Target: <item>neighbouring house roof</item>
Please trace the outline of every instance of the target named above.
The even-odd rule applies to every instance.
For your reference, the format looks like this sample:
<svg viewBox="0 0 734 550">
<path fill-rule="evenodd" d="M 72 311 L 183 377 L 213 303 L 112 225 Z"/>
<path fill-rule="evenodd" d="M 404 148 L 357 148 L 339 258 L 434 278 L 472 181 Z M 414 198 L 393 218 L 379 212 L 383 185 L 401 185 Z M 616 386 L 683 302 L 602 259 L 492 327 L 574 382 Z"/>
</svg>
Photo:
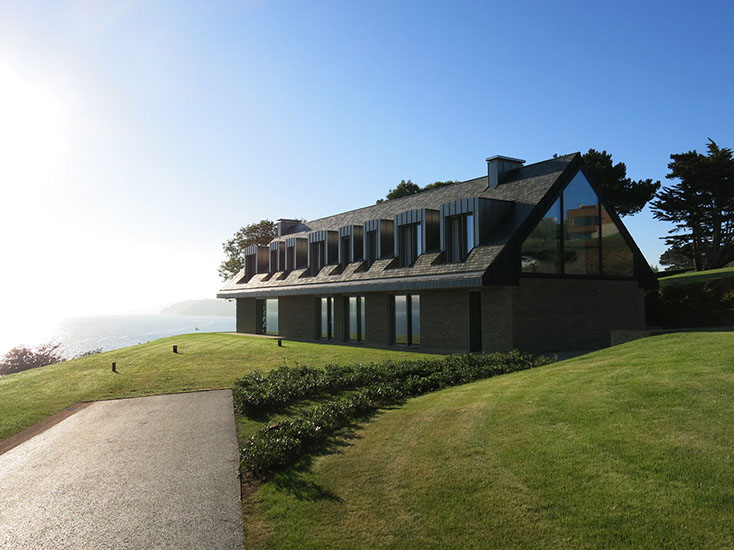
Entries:
<svg viewBox="0 0 734 550">
<path fill-rule="evenodd" d="M 305 294 L 353 293 L 369 291 L 414 290 L 434 288 L 477 287 L 487 282 L 486 275 L 490 267 L 502 257 L 502 252 L 511 240 L 528 224 L 531 213 L 541 217 L 545 213 L 549 195 L 556 195 L 583 162 L 578 152 L 514 169 L 501 175 L 499 185 L 488 190 L 488 176 L 452 184 L 409 196 L 306 222 L 309 230 L 278 238 L 307 237 L 311 231 L 336 230 L 345 225 L 360 225 L 371 219 L 392 219 L 396 214 L 415 209 L 440 209 L 441 205 L 458 199 L 479 197 L 512 202 L 514 206 L 493 230 L 489 240 L 474 248 L 462 262 L 446 263 L 442 252 L 427 252 L 420 255 L 411 267 L 398 267 L 396 259 L 378 259 L 367 269 L 364 262 L 359 261 L 346 265 L 327 265 L 313 277 L 307 268 L 283 272 L 255 274 L 249 281 L 243 282 L 244 270 L 225 284 L 218 294 L 219 298 L 257 297 Z"/>
</svg>

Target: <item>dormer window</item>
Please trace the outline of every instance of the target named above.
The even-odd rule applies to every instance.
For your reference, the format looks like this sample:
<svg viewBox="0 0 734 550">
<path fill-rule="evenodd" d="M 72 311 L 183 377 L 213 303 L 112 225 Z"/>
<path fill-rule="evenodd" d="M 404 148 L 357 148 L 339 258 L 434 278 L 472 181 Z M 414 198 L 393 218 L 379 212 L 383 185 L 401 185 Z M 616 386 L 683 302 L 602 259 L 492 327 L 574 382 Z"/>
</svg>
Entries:
<svg viewBox="0 0 734 550">
<path fill-rule="evenodd" d="M 269 272 L 272 273 L 285 270 L 285 252 L 286 246 L 284 241 L 275 241 L 269 244 Z"/>
<path fill-rule="evenodd" d="M 269 250 L 267 246 L 251 245 L 245 249 L 244 254 L 245 255 L 244 276 L 239 282 L 240 285 L 246 283 L 255 275 L 261 273 L 265 273 L 269 271 Z"/>
<path fill-rule="evenodd" d="M 325 265 L 335 265 L 338 260 L 338 231 L 322 230 L 313 232 L 308 235 L 308 264 L 312 276 L 317 275 Z"/>
<path fill-rule="evenodd" d="M 373 219 L 364 222 L 363 227 L 364 242 L 363 243 L 363 259 L 367 264 L 368 269 L 377 259 L 389 258 L 393 257 L 395 236 L 394 227 L 394 220 L 382 219 Z"/>
<path fill-rule="evenodd" d="M 360 225 L 347 225 L 339 228 L 339 242 L 338 263 L 343 266 L 362 259 L 363 253 L 362 244 L 363 246 L 363 227 Z"/>
<path fill-rule="evenodd" d="M 514 203 L 502 200 L 490 199 L 483 197 L 466 197 L 442 204 L 440 209 L 441 221 L 441 248 L 445 253 L 446 262 L 455 263 L 464 261 L 473 248 L 488 243 L 494 230 L 510 212 L 514 208 Z"/>
<path fill-rule="evenodd" d="M 368 267 L 372 265 L 377 258 L 377 247 L 378 233 L 376 229 L 372 231 L 367 231 L 364 236 L 364 260 L 367 264 Z"/>
<path fill-rule="evenodd" d="M 291 237 L 286 239 L 286 264 L 285 269 L 288 271 L 305 268 L 308 264 L 308 260 L 307 256 L 308 250 L 308 241 L 306 238 L 298 237 Z"/>
<path fill-rule="evenodd" d="M 440 239 L 440 214 L 438 210 L 428 209 L 418 209 L 403 212 L 395 216 L 394 221 L 397 231 L 395 238 L 396 253 L 401 267 L 412 266 L 420 255 L 426 252 L 439 249 Z"/>
<path fill-rule="evenodd" d="M 401 267 L 412 266 L 421 253 L 422 247 L 422 240 L 421 223 L 400 226 L 399 231 L 399 259 Z"/>
<path fill-rule="evenodd" d="M 475 243 L 474 234 L 474 217 L 472 213 L 453 216 L 446 218 L 446 238 L 447 248 L 446 253 L 447 261 L 452 262 L 460 262 L 464 260 L 468 254 L 474 247 Z"/>
<path fill-rule="evenodd" d="M 341 238 L 340 249 L 340 265 L 346 265 L 352 262 L 352 256 L 351 243 L 352 239 L 349 235 Z"/>
</svg>

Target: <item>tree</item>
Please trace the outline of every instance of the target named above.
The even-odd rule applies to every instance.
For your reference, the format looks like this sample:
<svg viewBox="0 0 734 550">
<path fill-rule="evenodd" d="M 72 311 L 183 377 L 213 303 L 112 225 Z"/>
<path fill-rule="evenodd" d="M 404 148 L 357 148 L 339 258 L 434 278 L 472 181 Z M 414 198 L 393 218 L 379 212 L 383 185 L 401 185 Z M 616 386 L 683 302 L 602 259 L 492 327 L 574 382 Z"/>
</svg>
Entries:
<svg viewBox="0 0 734 550">
<path fill-rule="evenodd" d="M 429 184 L 422 188 L 410 180 L 402 180 L 394 189 L 390 189 L 385 199 L 379 199 L 375 202 L 378 204 L 385 202 L 385 200 L 390 200 L 421 193 L 421 192 L 446 186 L 457 182 L 453 180 L 443 181 L 439 181 Z"/>
<path fill-rule="evenodd" d="M 65 360 L 59 349 L 61 344 L 47 343 L 34 349 L 24 346 L 18 346 L 10 350 L 0 361 L 0 375 L 10 374 L 30 369 L 57 363 Z"/>
<path fill-rule="evenodd" d="M 620 216 L 632 215 L 640 211 L 653 197 L 660 187 L 660 182 L 650 179 L 634 181 L 626 177 L 626 165 L 622 163 L 613 164 L 611 154 L 604 151 L 600 152 L 592 148 L 582 157 L 591 171 L 596 181 L 600 185 L 606 200 Z"/>
<path fill-rule="evenodd" d="M 687 245 L 683 247 L 672 246 L 661 255 L 659 260 L 661 265 L 662 265 L 669 269 L 693 269 L 693 262 L 690 247 Z"/>
<path fill-rule="evenodd" d="M 384 202 L 386 200 L 391 200 L 419 193 L 421 191 L 421 187 L 409 180 L 402 180 L 394 189 L 390 189 L 385 199 L 378 199 L 377 204 Z"/>
<path fill-rule="evenodd" d="M 244 268 L 245 259 L 244 252 L 247 247 L 255 244 L 256 245 L 267 246 L 277 235 L 276 225 L 272 220 L 264 219 L 259 222 L 242 227 L 234 234 L 234 236 L 223 244 L 223 249 L 227 258 L 220 265 L 218 271 L 223 280 L 227 280 L 233 277 Z"/>
<path fill-rule="evenodd" d="M 731 149 L 719 147 L 714 141 L 709 139 L 707 156 L 694 151 L 671 155 L 672 162 L 667 165 L 671 172 L 665 177 L 678 182 L 658 192 L 652 204 L 653 216 L 657 219 L 675 224 L 664 239 L 669 246 L 689 253 L 696 271 L 719 268 L 734 260 L 734 160 Z"/>
<path fill-rule="evenodd" d="M 422 188 L 422 191 L 426 191 L 454 184 L 455 183 L 459 183 L 458 181 L 454 180 L 448 180 L 446 181 L 437 181 L 433 183 L 429 184 L 428 184 Z"/>
</svg>

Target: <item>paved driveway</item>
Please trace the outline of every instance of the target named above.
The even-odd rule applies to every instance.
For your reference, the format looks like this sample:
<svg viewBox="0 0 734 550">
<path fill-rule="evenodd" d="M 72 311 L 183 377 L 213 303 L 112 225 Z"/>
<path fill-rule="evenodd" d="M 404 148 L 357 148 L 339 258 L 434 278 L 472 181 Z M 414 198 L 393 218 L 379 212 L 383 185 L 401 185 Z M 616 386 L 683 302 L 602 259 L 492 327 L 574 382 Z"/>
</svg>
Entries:
<svg viewBox="0 0 734 550">
<path fill-rule="evenodd" d="M 242 532 L 239 482 L 237 478 L 238 455 L 231 392 L 226 390 L 97 402 L 4 454 L 0 458 L 0 548 L 27 549 L 50 548 L 124 548 L 147 549 L 159 548 L 242 549 Z"/>
</svg>

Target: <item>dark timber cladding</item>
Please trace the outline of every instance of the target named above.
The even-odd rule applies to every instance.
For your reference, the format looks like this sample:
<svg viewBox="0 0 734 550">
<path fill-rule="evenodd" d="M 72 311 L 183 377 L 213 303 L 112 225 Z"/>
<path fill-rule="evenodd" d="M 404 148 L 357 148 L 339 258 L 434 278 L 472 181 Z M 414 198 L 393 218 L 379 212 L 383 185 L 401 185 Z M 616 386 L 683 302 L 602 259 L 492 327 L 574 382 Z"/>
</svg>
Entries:
<svg viewBox="0 0 734 550">
<path fill-rule="evenodd" d="M 504 217 L 514 206 L 513 202 L 478 197 L 458 199 L 441 205 L 440 212 L 440 217 L 442 221 L 440 225 L 440 248 L 446 251 L 446 218 L 463 214 L 472 214 L 477 218 L 474 227 L 474 242 L 482 244 L 486 243 L 495 227 L 501 222 Z"/>
<path fill-rule="evenodd" d="M 308 238 L 291 237 L 285 238 L 286 248 L 286 270 L 289 271 L 296 269 L 306 268 L 308 264 Z"/>
<path fill-rule="evenodd" d="M 375 255 L 373 259 L 378 259 L 392 257 L 394 248 L 393 246 L 394 232 L 394 221 L 386 219 L 373 219 L 364 222 L 363 228 L 365 240 L 375 238 L 374 249 L 375 247 Z M 365 246 L 365 255 L 364 260 L 368 262 L 367 251 L 367 246 Z"/>
<path fill-rule="evenodd" d="M 302 340 L 321 333 L 319 309 L 323 298 L 332 299 L 335 342 L 342 342 L 350 321 L 345 314 L 351 302 L 363 304 L 366 320 L 358 332 L 364 331 L 366 345 L 389 346 L 395 341 L 390 334 L 395 296 L 411 296 L 420 315 L 420 347 L 428 350 L 489 352 L 517 347 L 531 351 L 559 351 L 606 345 L 610 330 L 644 327 L 644 290 L 658 284 L 639 248 L 608 204 L 578 152 L 525 166 L 522 160 L 498 156 L 488 158 L 488 175 L 315 220 L 279 220 L 280 235 L 267 247 L 250 246 L 245 252 L 245 268 L 219 291 L 218 298 L 237 299 L 238 332 L 258 326 L 258 309 L 265 298 L 276 299 L 280 335 Z M 585 179 L 589 197 L 596 197 L 597 210 L 610 212 L 606 220 L 579 225 L 567 215 L 563 196 Z M 611 258 L 624 268 L 617 271 L 566 271 L 565 265 L 586 266 L 605 258 Z M 580 202 L 572 208 L 583 213 L 590 203 Z"/>
<path fill-rule="evenodd" d="M 340 227 L 338 232 L 339 236 L 339 242 L 338 263 L 340 264 L 349 263 L 363 259 L 363 227 L 359 225 L 348 225 Z M 346 249 L 342 246 L 346 243 Z"/>
<path fill-rule="evenodd" d="M 440 212 L 437 210 L 422 208 L 402 212 L 394 216 L 394 222 L 396 229 L 402 226 L 417 224 L 421 224 L 420 230 L 421 238 L 421 245 L 419 253 L 423 253 L 430 250 L 439 250 L 440 244 Z M 396 231 L 394 239 L 394 251 L 399 250 L 399 231 Z"/>
</svg>

